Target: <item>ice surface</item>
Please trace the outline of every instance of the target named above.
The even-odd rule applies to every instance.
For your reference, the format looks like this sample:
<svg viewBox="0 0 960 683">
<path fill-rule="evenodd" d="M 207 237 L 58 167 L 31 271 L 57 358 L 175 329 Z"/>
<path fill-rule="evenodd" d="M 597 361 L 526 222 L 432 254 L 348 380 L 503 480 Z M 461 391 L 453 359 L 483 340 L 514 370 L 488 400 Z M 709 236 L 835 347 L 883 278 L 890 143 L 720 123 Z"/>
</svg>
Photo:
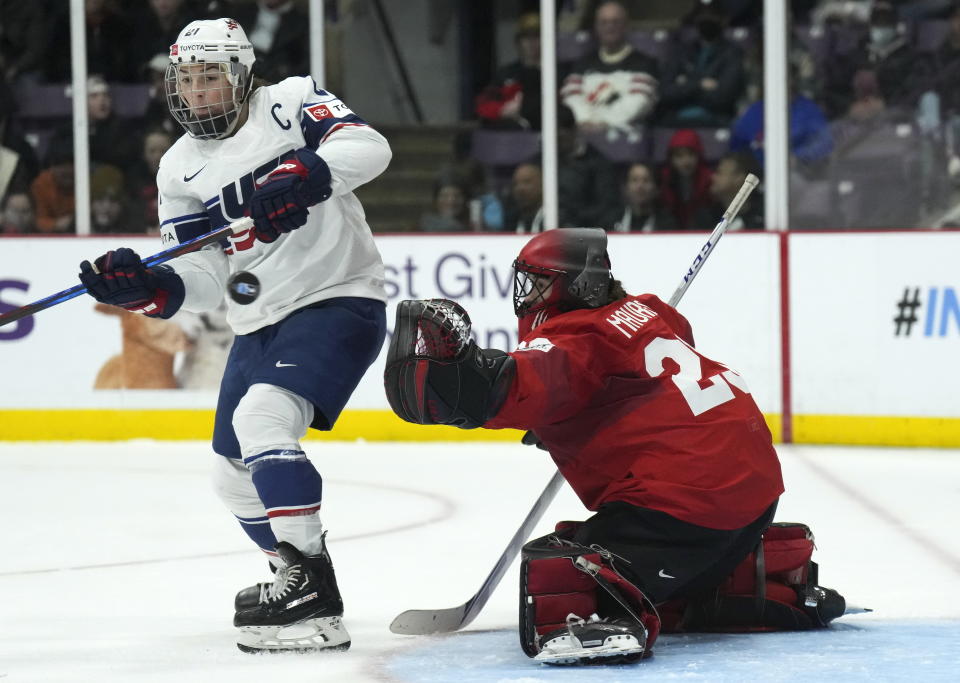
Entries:
<svg viewBox="0 0 960 683">
<path fill-rule="evenodd" d="M 0 444 L 0 498 L 7 513 L 0 572 L 0 681 L 134 682 L 243 681 L 498 681 L 583 680 L 585 672 L 535 665 L 520 652 L 516 635 L 516 567 L 512 568 L 487 607 L 465 633 L 442 637 L 406 637 L 389 634 L 388 623 L 404 608 L 454 607 L 473 595 L 552 473 L 552 464 L 540 450 L 505 444 L 352 444 L 308 442 L 308 452 L 325 477 L 324 520 L 347 611 L 345 620 L 354 640 L 349 653 L 253 657 L 235 649 L 231 606 L 236 589 L 267 578 L 266 564 L 211 491 L 207 476 L 211 456 L 206 443 L 129 442 L 112 444 Z M 816 533 L 822 584 L 839 589 L 852 604 L 874 607 L 875 614 L 844 617 L 829 631 L 801 634 L 664 636 L 652 661 L 605 670 L 604 683 L 620 680 L 801 681 L 956 680 L 960 656 L 960 537 L 953 528 L 960 517 L 960 451 L 818 447 L 780 447 L 787 487 L 776 519 L 807 522 Z M 545 534 L 558 519 L 583 519 L 587 513 L 565 487 L 536 532 Z"/>
</svg>

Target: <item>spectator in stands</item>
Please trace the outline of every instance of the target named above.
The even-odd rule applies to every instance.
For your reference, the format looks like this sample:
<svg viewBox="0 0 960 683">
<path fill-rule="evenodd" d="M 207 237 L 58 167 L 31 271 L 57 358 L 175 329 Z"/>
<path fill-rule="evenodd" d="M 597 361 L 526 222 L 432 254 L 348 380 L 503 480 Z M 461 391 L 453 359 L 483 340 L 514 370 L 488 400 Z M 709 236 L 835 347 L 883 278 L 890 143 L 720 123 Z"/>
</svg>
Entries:
<svg viewBox="0 0 960 683">
<path fill-rule="evenodd" d="M 309 18 L 290 0 L 257 0 L 256 3 L 237 3 L 231 7 L 232 16 L 244 27 L 257 55 L 256 75 L 275 84 L 289 76 L 310 75 L 309 50 Z"/>
<path fill-rule="evenodd" d="M 140 136 L 135 128 L 126 121 L 117 116 L 113 108 L 113 101 L 108 84 L 101 76 L 95 75 L 88 78 L 88 117 L 90 156 L 91 162 L 114 165 L 123 170 L 130 167 L 136 162 Z"/>
<path fill-rule="evenodd" d="M 627 41 L 629 18 L 626 8 L 621 2 L 607 0 L 597 8 L 595 22 L 595 32 L 599 45 L 599 50 L 575 62 L 560 91 L 563 102 L 573 110 L 579 126 L 583 132 L 606 132 L 611 138 L 625 133 L 629 139 L 637 137 L 639 127 L 647 118 L 657 103 L 659 68 L 656 60 L 632 47 Z"/>
<path fill-rule="evenodd" d="M 134 38 L 131 42 L 131 46 L 135 52 L 136 68 L 140 74 L 155 55 L 162 54 L 166 57 L 170 45 L 175 42 L 181 28 L 194 18 L 195 12 L 191 9 L 184 10 L 184 0 L 150 0 L 146 3 L 136 3 L 141 6 L 133 11 L 131 19 Z"/>
<path fill-rule="evenodd" d="M 460 130 L 453 137 L 450 159 L 441 166 L 437 175 L 438 179 L 455 178 L 466 188 L 468 199 L 467 203 L 471 227 L 478 230 L 499 231 L 503 229 L 503 204 L 494 187 L 493 179 L 488 177 L 487 171 L 483 164 L 472 156 L 473 142 L 473 130 Z"/>
<path fill-rule="evenodd" d="M 650 232 L 660 230 L 675 230 L 677 226 L 674 217 L 661 205 L 655 169 L 647 162 L 636 162 L 629 167 L 622 189 L 622 205 L 614 222 L 606 228 L 615 232 Z"/>
<path fill-rule="evenodd" d="M 902 120 L 913 120 L 922 95 L 931 88 L 931 64 L 908 43 L 907 37 L 899 31 L 897 15 L 893 5 L 885 0 L 878 0 L 873 5 L 870 16 L 869 36 L 850 55 L 841 55 L 831 60 L 830 68 L 826 71 L 825 94 L 828 114 L 833 117 L 845 114 L 854 102 L 853 94 L 854 78 L 859 72 L 868 71 L 875 73 L 879 98 L 883 100 L 887 113 Z"/>
<path fill-rule="evenodd" d="M 789 149 L 792 156 L 796 161 L 808 167 L 827 160 L 833 148 L 833 143 L 828 121 L 822 109 L 811 99 L 798 92 L 795 88 L 796 69 L 791 68 L 790 89 L 790 108 L 788 116 L 789 128 Z M 752 151 L 762 168 L 764 161 L 764 100 L 760 99 L 749 106 L 733 125 L 731 131 L 730 147 L 732 151 L 747 150 Z"/>
<path fill-rule="evenodd" d="M 681 46 L 675 58 L 667 61 L 660 87 L 659 121 L 664 125 L 678 127 L 728 127 L 736 112 L 736 105 L 745 88 L 744 55 L 739 47 L 724 37 L 723 30 L 726 24 L 726 18 L 715 1 L 700 0 L 690 19 L 697 28 L 697 40 Z"/>
<path fill-rule="evenodd" d="M 819 0 L 816 6 L 809 11 L 809 23 L 819 28 L 829 24 L 869 24 L 871 10 L 874 0 Z"/>
<path fill-rule="evenodd" d="M 167 66 L 170 62 L 166 52 L 151 57 L 144 70 L 145 79 L 149 84 L 149 99 L 142 123 L 146 129 L 161 129 L 175 138 L 179 136 L 183 131 L 170 114 L 167 101 L 164 81 Z"/>
<path fill-rule="evenodd" d="M 15 98 L 2 73 L 0 73 L 0 198 L 11 192 L 21 192 L 26 190 L 39 171 L 39 165 L 33 149 L 24 137 L 15 115 L 16 111 Z"/>
<path fill-rule="evenodd" d="M 36 232 L 36 218 L 33 201 L 29 193 L 25 192 L 13 192 L 6 195 L 0 207 L 0 234 L 27 234 Z"/>
<path fill-rule="evenodd" d="M 43 233 L 65 233 L 75 231 L 74 220 L 75 203 L 74 196 L 74 173 L 72 140 L 61 136 L 54 136 L 46 158 L 47 168 L 38 175 L 31 184 L 31 193 L 33 197 L 36 214 L 37 231 Z"/>
<path fill-rule="evenodd" d="M 949 175 L 954 182 L 960 181 L 960 3 L 957 3 L 950 14 L 948 35 L 936 54 L 936 89 L 939 94 L 943 120 L 947 131 L 947 151 Z"/>
<path fill-rule="evenodd" d="M 539 165 L 532 163 L 524 163 L 517 166 L 513 175 L 510 193 L 504 207 L 504 230 L 519 233 L 536 233 L 544 231 L 542 207 L 542 172 Z"/>
<path fill-rule="evenodd" d="M 886 111 L 886 103 L 881 95 L 876 72 L 869 70 L 859 70 L 854 75 L 852 85 L 852 100 L 846 112 L 846 119 L 853 122 L 860 123 L 872 121 L 882 117 Z"/>
<path fill-rule="evenodd" d="M 499 69 L 492 84 L 485 88 L 476 99 L 476 111 L 483 125 L 501 128 L 514 128 L 539 130 L 541 126 L 541 108 L 540 25 L 539 14 L 529 13 L 521 16 L 517 24 L 515 39 L 518 59 Z"/>
<path fill-rule="evenodd" d="M 131 42 L 131 28 L 129 18 L 119 9 L 116 0 L 85 0 L 87 72 L 101 74 L 109 81 L 135 82 L 137 75 L 136 60 L 130 58 Z M 71 79 L 70 26 L 69 2 L 54 2 L 49 9 L 53 15 L 49 20 L 50 32 L 45 44 L 48 48 L 44 68 L 46 80 L 52 82 L 67 82 Z"/>
<path fill-rule="evenodd" d="M 22 75 L 35 75 L 41 71 L 45 49 L 48 47 L 45 35 L 47 27 L 44 16 L 45 6 L 40 1 L 28 2 L 21 0 L 0 0 L 0 79 L 5 77 L 10 83 L 14 82 Z"/>
<path fill-rule="evenodd" d="M 434 189 L 433 202 L 433 210 L 423 215 L 420 220 L 419 229 L 425 232 L 462 232 L 470 229 L 467 203 L 469 194 L 465 184 L 449 177 L 437 182 Z"/>
<path fill-rule="evenodd" d="M 89 151 L 91 164 L 109 164 L 126 170 L 136 162 L 140 136 L 135 128 L 125 120 L 119 118 L 113 110 L 113 102 L 109 86 L 101 75 L 91 75 L 87 81 Z M 72 143 L 73 126 L 72 121 L 60 127 L 56 132 L 56 136 Z"/>
<path fill-rule="evenodd" d="M 678 229 L 689 229 L 693 227 L 693 221 L 697 212 L 710 203 L 710 184 L 712 173 L 704 158 L 702 141 L 697 133 L 690 129 L 682 129 L 675 132 L 668 143 L 667 161 L 660 175 L 660 192 L 661 200 L 674 219 Z"/>
<path fill-rule="evenodd" d="M 617 172 L 612 163 L 580 138 L 573 112 L 568 107 L 561 105 L 557 113 L 558 189 L 559 219 L 561 226 L 607 226 L 614 220 L 619 202 Z"/>
<path fill-rule="evenodd" d="M 153 129 L 144 136 L 141 157 L 128 175 L 126 184 L 131 202 L 131 224 L 128 232 L 140 232 L 159 233 L 158 202 L 158 194 L 156 180 L 160 160 L 164 153 L 172 146 L 173 137 L 163 129 Z"/>
<path fill-rule="evenodd" d="M 749 173 L 757 173 L 759 168 L 756 159 L 749 151 L 743 150 L 729 153 L 721 158 L 711 180 L 710 189 L 711 203 L 699 209 L 694 219 L 693 228 L 701 230 L 712 230 L 722 217 L 724 212 L 742 186 Z M 764 201 L 761 191 L 757 187 L 742 206 L 736 219 L 729 224 L 728 231 L 734 231 L 744 229 L 764 229 Z"/>
<path fill-rule="evenodd" d="M 91 174 L 90 185 L 91 207 L 91 229 L 93 233 L 132 233 L 143 232 L 143 226 L 135 225 L 129 214 L 128 203 L 124 186 L 124 177 L 120 170 L 110 165 L 100 165 Z"/>
</svg>

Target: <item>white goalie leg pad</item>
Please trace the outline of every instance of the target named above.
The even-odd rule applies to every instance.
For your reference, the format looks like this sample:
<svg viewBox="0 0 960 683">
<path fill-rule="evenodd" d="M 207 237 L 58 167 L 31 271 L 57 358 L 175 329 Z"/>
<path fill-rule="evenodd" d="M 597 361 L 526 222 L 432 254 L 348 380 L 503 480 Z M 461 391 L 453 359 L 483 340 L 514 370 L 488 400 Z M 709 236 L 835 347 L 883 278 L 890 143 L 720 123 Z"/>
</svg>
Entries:
<svg viewBox="0 0 960 683">
<path fill-rule="evenodd" d="M 566 620 L 566 629 L 544 635 L 540 652 L 533 658 L 542 663 L 558 665 L 571 665 L 587 663 L 599 663 L 604 660 L 614 663 L 635 661 L 643 657 L 646 644 L 646 632 L 641 625 L 618 620 L 612 622 L 601 619 L 595 614 L 586 619 L 570 613 Z"/>
<path fill-rule="evenodd" d="M 249 626 L 241 627 L 237 643 L 239 649 L 246 652 L 292 652 L 335 651 L 348 649 L 351 643 L 350 636 L 339 616 L 310 619 L 286 626 Z"/>
</svg>

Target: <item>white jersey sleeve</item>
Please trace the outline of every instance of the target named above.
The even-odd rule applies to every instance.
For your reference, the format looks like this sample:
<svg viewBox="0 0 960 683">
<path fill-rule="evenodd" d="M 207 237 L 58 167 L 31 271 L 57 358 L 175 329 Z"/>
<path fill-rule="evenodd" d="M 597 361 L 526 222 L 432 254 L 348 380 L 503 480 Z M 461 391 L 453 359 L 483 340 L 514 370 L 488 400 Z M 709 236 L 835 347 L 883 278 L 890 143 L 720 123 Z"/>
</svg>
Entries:
<svg viewBox="0 0 960 683">
<path fill-rule="evenodd" d="M 252 229 L 234 235 L 226 243 L 175 259 L 169 263 L 185 280 L 185 311 L 201 311 L 213 308 L 223 299 L 229 274 L 245 270 L 260 280 L 261 296 L 246 306 L 227 300 L 227 320 L 236 333 L 245 334 L 277 322 L 299 309 L 334 297 L 361 297 L 386 301 L 383 266 L 363 210 L 353 191 L 384 171 L 392 155 L 387 141 L 334 95 L 317 87 L 310 77 L 292 77 L 275 85 L 257 88 L 248 99 L 248 116 L 233 136 L 222 140 L 197 140 L 183 135 L 163 157 L 158 178 L 162 237 L 166 246 L 180 243 L 245 216 L 257 183 L 302 147 L 314 150 L 330 166 L 333 194 L 328 200 L 309 208 L 306 224 L 268 244 L 258 241 Z"/>
<path fill-rule="evenodd" d="M 307 145 L 314 149 L 324 159 L 331 171 L 333 196 L 350 192 L 381 174 L 386 168 L 391 158 L 392 152 L 385 138 L 356 115 L 334 95 L 328 93 L 318 98 L 314 92 L 305 92 L 305 103 L 301 109 L 301 125 Z"/>
<path fill-rule="evenodd" d="M 185 255 L 173 260 L 169 263 L 184 281 L 185 297 L 181 309 L 185 311 L 202 312 L 216 308 L 222 301 L 229 267 L 221 244 L 209 246 L 200 251 Z M 179 185 L 162 163 L 157 178 L 159 202 L 158 213 L 161 224 L 161 236 L 164 246 L 168 247 L 185 242 L 212 230 L 211 221 L 202 202 L 191 196 L 178 193 Z"/>
</svg>

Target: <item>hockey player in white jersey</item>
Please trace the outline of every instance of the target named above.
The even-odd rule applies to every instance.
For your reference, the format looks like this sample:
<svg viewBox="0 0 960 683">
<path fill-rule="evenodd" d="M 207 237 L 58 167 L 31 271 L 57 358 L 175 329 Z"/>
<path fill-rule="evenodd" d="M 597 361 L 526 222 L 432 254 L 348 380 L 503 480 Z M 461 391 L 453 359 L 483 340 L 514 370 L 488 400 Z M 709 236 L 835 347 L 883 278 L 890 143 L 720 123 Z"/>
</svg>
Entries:
<svg viewBox="0 0 960 683">
<path fill-rule="evenodd" d="M 332 94 L 318 87 L 310 77 L 291 77 L 274 86 L 253 80 L 254 51 L 242 28 L 231 18 L 190 22 L 171 47 L 166 82 L 169 110 L 186 132 L 163 157 L 158 174 L 162 239 L 166 245 L 181 243 L 249 214 L 256 226 L 230 238 L 229 242 L 175 259 L 167 265 L 145 268 L 132 250 L 121 248 L 81 265 L 80 280 L 97 300 L 156 317 L 169 318 L 179 310 L 198 312 L 218 307 L 231 274 L 244 270 L 258 278 L 262 293 L 248 306 L 229 301 L 227 319 L 236 334 L 221 386 L 213 439 L 216 490 L 253 541 L 271 558 L 275 579 L 238 592 L 234 622 L 239 629 L 238 647 L 250 652 L 345 649 L 351 642 L 341 620 L 343 608 L 320 518 L 322 479 L 299 444 L 308 428 L 331 430 L 348 398 L 381 349 L 386 329 L 383 266 L 354 189 L 383 173 L 392 155 L 387 141 Z"/>
</svg>

